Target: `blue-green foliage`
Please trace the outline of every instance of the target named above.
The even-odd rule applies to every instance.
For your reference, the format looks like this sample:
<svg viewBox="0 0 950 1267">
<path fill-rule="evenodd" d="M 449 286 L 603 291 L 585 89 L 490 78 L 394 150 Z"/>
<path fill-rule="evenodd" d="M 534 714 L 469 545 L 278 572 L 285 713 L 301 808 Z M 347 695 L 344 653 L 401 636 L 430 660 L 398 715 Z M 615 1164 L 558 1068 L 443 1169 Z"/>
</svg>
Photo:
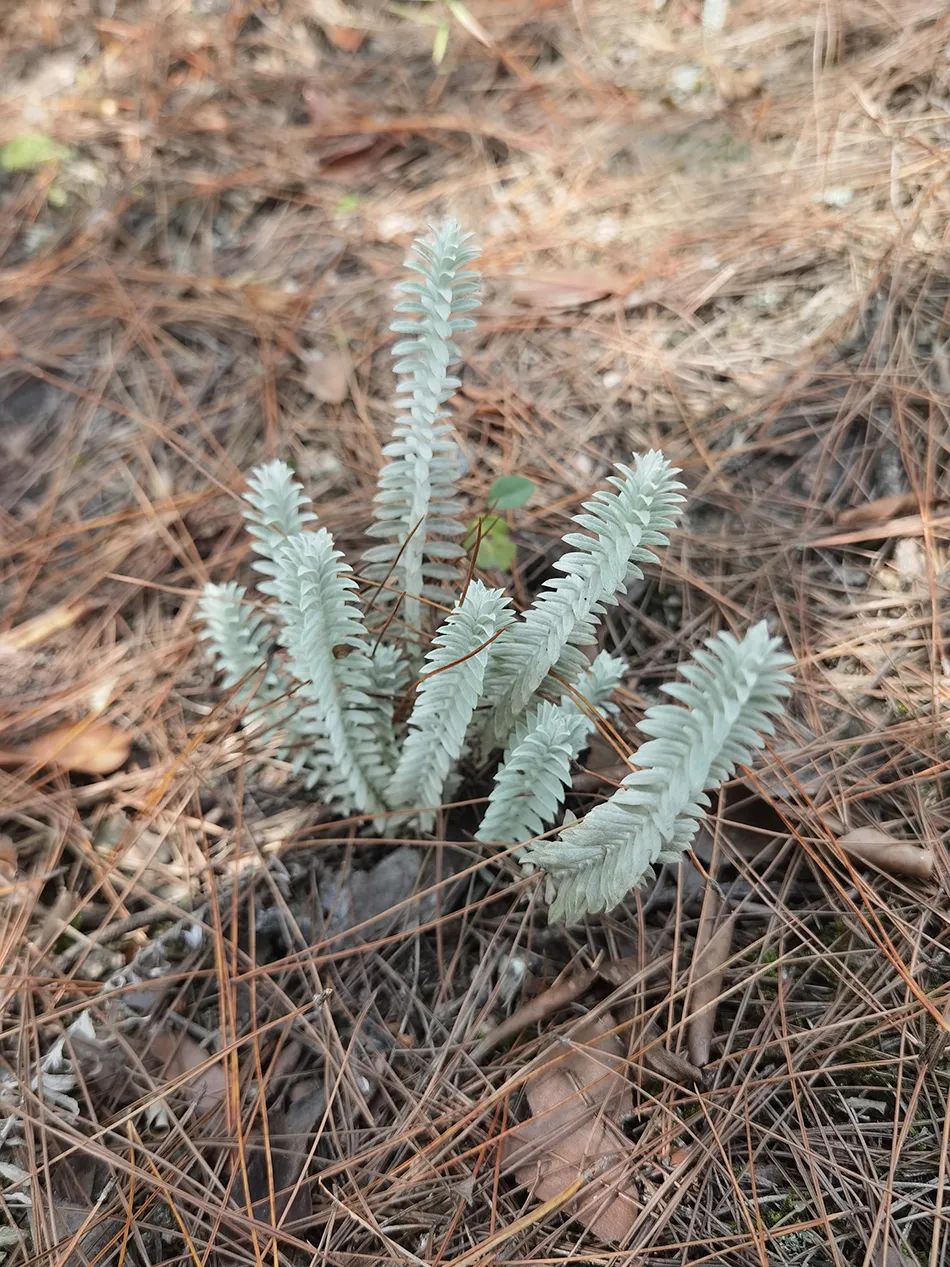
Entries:
<svg viewBox="0 0 950 1267">
<path fill-rule="evenodd" d="M 449 774 L 461 756 L 466 734 L 482 694 L 485 671 L 493 638 L 510 622 L 509 600 L 504 593 L 473 580 L 461 602 L 441 626 L 427 655 L 399 761 L 388 789 L 388 802 L 393 806 L 423 807 L 417 817 L 422 830 L 430 830 Z"/>
<path fill-rule="evenodd" d="M 661 688 L 681 705 L 658 704 L 648 710 L 638 729 L 651 738 L 630 757 L 636 766 L 609 800 L 591 809 L 581 822 L 564 829 L 556 840 L 535 843 L 525 852 L 528 863 L 545 868 L 556 889 L 551 918 L 573 919 L 586 912 L 610 909 L 620 901 L 632 885 L 651 875 L 655 863 L 675 860 L 687 849 L 710 802 L 706 792 L 730 778 L 739 764 L 747 764 L 773 728 L 773 718 L 782 712 L 791 680 L 787 671 L 790 661 L 761 621 L 740 641 L 726 631 L 712 638 L 680 670 L 685 681 Z"/>
<path fill-rule="evenodd" d="M 665 688 L 680 704 L 652 707 L 640 727 L 650 738 L 630 759 L 636 768 L 612 797 L 550 841 L 535 839 L 557 822 L 576 759 L 611 709 L 610 698 L 626 666 L 603 652 L 590 662 L 584 649 L 596 641 L 598 620 L 666 541 L 684 503 L 676 471 L 658 451 L 633 457 L 583 506 L 556 567 L 560 573 L 519 618 L 504 592 L 470 579 L 460 600 L 463 527 L 458 489 L 459 455 L 445 406 L 459 382 L 449 371 L 460 355 L 454 337 L 469 327 L 479 278 L 468 267 L 477 252 L 457 225 L 448 224 L 414 247 L 396 324 L 397 421 L 380 476 L 371 535 L 379 542 L 365 554 L 362 591 L 327 528 L 318 528 L 302 488 L 285 462 L 270 462 L 251 473 L 244 511 L 267 604 L 257 608 L 239 584 L 206 586 L 199 608 L 206 638 L 252 740 L 281 758 L 339 809 L 368 816 L 381 826 L 407 823 L 427 831 L 472 751 L 503 751 L 477 839 L 522 845 L 526 866 L 544 868 L 553 892 L 552 918 L 571 918 L 613 906 L 657 864 L 687 849 L 708 801 L 704 791 L 721 783 L 761 745 L 788 692 L 787 662 L 762 623 L 741 640 L 720 633 L 682 669 L 685 681 Z M 530 482 L 507 476 L 496 488 L 523 501 Z"/>
<path fill-rule="evenodd" d="M 460 580 L 458 561 L 463 557 L 461 507 L 457 488 L 460 466 L 459 452 L 446 405 L 460 383 L 449 371 L 461 355 L 454 338 L 475 325 L 465 314 L 477 306 L 478 274 L 467 267 L 479 254 L 457 224 L 451 222 L 434 232 L 430 241 L 417 241 L 406 265 L 419 276 L 399 285 L 404 298 L 395 307 L 400 315 L 390 328 L 402 336 L 393 348 L 397 378 L 396 419 L 392 439 L 383 451 L 387 461 L 380 473 L 373 523 L 368 528 L 369 537 L 382 541 L 365 552 L 363 574 L 383 585 L 376 601 L 381 610 L 402 597 L 401 619 L 408 639 L 418 640 L 430 624 L 423 600 L 451 601 Z"/>
</svg>

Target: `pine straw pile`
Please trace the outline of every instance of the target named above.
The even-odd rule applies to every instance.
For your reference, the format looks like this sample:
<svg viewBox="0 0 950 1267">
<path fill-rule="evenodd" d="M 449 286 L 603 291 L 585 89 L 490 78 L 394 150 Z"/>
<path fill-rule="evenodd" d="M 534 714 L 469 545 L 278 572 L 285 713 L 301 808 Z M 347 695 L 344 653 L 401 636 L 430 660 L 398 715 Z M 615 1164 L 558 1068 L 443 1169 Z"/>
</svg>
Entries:
<svg viewBox="0 0 950 1267">
<path fill-rule="evenodd" d="M 718 5 L 686 2 L 471 0 L 460 22 L 437 6 L 132 2 L 117 7 L 52 1 L 8 13 L 0 281 L 1 799 L 0 1257 L 19 1264 L 686 1264 L 937 1267 L 949 1258 L 948 654 L 948 42 L 946 6 L 922 0 L 880 6 L 735 3 L 717 32 Z M 473 507 L 500 473 L 527 474 L 542 493 L 512 519 L 519 603 L 537 589 L 568 516 L 616 458 L 655 444 L 684 469 L 692 507 L 663 564 L 609 621 L 608 642 L 632 661 L 618 730 L 629 734 L 674 664 L 708 632 L 768 615 L 799 659 L 790 728 L 752 775 L 721 800 L 690 864 L 581 929 L 548 928 L 538 887 L 506 856 L 472 846 L 464 807 L 443 816 L 444 843 L 382 841 L 301 797 L 276 761 L 252 760 L 196 646 L 192 609 L 203 581 L 248 575 L 236 499 L 253 460 L 291 459 L 344 548 L 358 548 L 389 415 L 388 294 L 411 235 L 447 212 L 480 234 L 488 295 L 456 411 Z M 571 805 L 580 813 L 617 778 L 617 752 L 600 743 L 578 773 Z M 432 13 L 449 25 L 442 69 L 431 64 Z"/>
</svg>

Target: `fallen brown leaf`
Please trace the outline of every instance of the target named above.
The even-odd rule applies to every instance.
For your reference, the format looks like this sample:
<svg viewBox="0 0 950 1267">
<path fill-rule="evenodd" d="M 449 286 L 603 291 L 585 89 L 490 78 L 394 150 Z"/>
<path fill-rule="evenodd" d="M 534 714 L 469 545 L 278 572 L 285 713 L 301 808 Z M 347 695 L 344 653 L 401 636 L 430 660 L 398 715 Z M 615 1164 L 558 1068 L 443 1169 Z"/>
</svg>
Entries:
<svg viewBox="0 0 950 1267">
<path fill-rule="evenodd" d="M 211 1112 L 223 1104 L 227 1086 L 224 1070 L 220 1062 L 211 1057 L 197 1042 L 184 1032 L 175 1032 L 165 1027 L 152 1036 L 150 1044 L 150 1055 L 160 1062 L 164 1078 L 170 1081 L 184 1078 L 180 1091 L 194 1102 L 198 1111 L 202 1113 Z"/>
<path fill-rule="evenodd" d="M 0 655 L 23 651 L 44 641 L 53 634 L 69 627 L 85 614 L 89 605 L 84 602 L 58 605 L 0 635 Z"/>
<path fill-rule="evenodd" d="M 617 751 L 615 744 L 608 743 L 604 737 L 597 732 L 592 738 L 586 755 L 583 762 L 584 772 L 575 775 L 572 785 L 575 792 L 588 792 L 593 791 L 608 794 L 607 789 L 617 787 L 624 777 L 630 773 L 632 768 Z"/>
<path fill-rule="evenodd" d="M 31 1211 L 32 1234 L 38 1243 L 42 1243 L 41 1237 L 52 1232 L 61 1247 L 57 1260 L 65 1267 L 91 1267 L 107 1258 L 109 1245 L 114 1243 L 120 1233 L 121 1222 L 109 1216 L 102 1207 L 99 1199 L 108 1182 L 108 1175 L 102 1163 L 90 1158 L 62 1157 L 50 1167 L 51 1185 L 48 1196 L 45 1184 L 40 1194 L 50 1202 L 46 1210 L 45 1200 Z M 62 1247 L 68 1247 L 68 1252 L 62 1252 Z"/>
<path fill-rule="evenodd" d="M 637 956 L 605 961 L 588 970 L 564 977 L 525 1002 L 483 1036 L 473 1049 L 471 1055 L 472 1061 L 479 1062 L 493 1049 L 572 1002 L 583 994 L 598 976 L 619 987 L 633 986 L 638 982 L 667 972 L 671 959 L 669 952 L 661 956 L 654 953 L 644 967 Z M 644 1052 L 645 1063 L 650 1064 L 650 1056 Z"/>
<path fill-rule="evenodd" d="M 904 1253 L 892 1243 L 884 1244 L 879 1244 L 872 1253 L 870 1260 L 870 1267 L 915 1267 L 916 1258 Z"/>
<path fill-rule="evenodd" d="M 349 378 L 350 368 L 348 359 L 339 349 L 334 348 L 324 351 L 314 351 L 306 354 L 305 361 L 307 367 L 304 379 L 305 386 L 312 396 L 320 402 L 337 404 L 343 402 L 349 394 Z"/>
<path fill-rule="evenodd" d="M 322 1082 L 312 1077 L 304 1077 L 293 1086 L 286 1108 L 269 1112 L 266 1153 L 260 1139 L 248 1148 L 247 1179 L 253 1216 L 270 1226 L 308 1217 L 311 1210 L 311 1189 L 305 1180 L 298 1185 L 298 1181 L 308 1161 L 314 1130 L 325 1109 L 326 1101 Z"/>
<path fill-rule="evenodd" d="M 434 855 L 427 858 L 424 852 L 409 846 L 402 846 L 391 850 L 368 871 L 346 870 L 336 878 L 328 877 L 321 884 L 321 895 L 326 919 L 325 934 L 334 937 L 352 928 L 359 930 L 345 940 L 334 941 L 337 946 L 378 937 L 386 926 L 394 924 L 409 926 L 434 918 L 443 903 L 449 901 L 449 889 L 445 888 L 404 906 L 399 905 L 438 879 L 446 879 L 467 865 L 468 859 L 458 851 L 444 850 L 440 862 Z M 373 926 L 363 928 L 370 920 Z"/>
<path fill-rule="evenodd" d="M 933 850 L 896 839 L 882 830 L 869 825 L 851 830 L 838 838 L 837 843 L 851 858 L 874 866 L 883 871 L 898 875 L 904 875 L 926 880 L 931 878 L 935 864 Z"/>
<path fill-rule="evenodd" d="M 692 962 L 692 981 L 687 1008 L 687 1043 L 690 1060 L 700 1068 L 708 1063 L 723 980 L 723 968 L 731 953 L 737 918 L 735 914 L 719 920 L 721 900 L 710 890 L 707 906 L 703 913 Z"/>
<path fill-rule="evenodd" d="M 472 1052 L 472 1060 L 478 1063 L 493 1049 L 553 1012 L 565 1007 L 586 991 L 598 974 L 593 970 L 588 970 L 565 978 L 520 1006 L 515 1012 L 495 1026 L 481 1039 Z"/>
<path fill-rule="evenodd" d="M 651 1020 L 643 1024 L 641 1019 L 634 1016 L 628 1048 L 630 1061 L 643 1065 L 649 1071 L 677 1085 L 691 1087 L 702 1080 L 702 1072 L 684 1057 L 668 1049 L 659 1026 Z M 642 964 L 639 956 L 629 956 L 616 959 L 605 959 L 597 965 L 597 975 L 622 990 L 655 976 L 668 976 L 672 960 L 671 951 L 663 949 L 666 938 L 662 936 L 647 948 L 646 962 Z M 621 1006 L 621 999 L 612 999 L 616 1008 Z"/>
<path fill-rule="evenodd" d="M 0 750 L 0 764 L 10 765 L 31 764 L 56 766 L 73 772 L 94 775 L 105 775 L 113 772 L 124 764 L 131 749 L 131 738 L 117 727 L 102 719 L 88 723 L 65 723 L 17 748 Z"/>
<path fill-rule="evenodd" d="M 543 1203 L 556 1198 L 580 1180 L 587 1180 L 566 1208 L 596 1236 L 607 1242 L 621 1241 L 630 1231 L 639 1211 L 636 1193 L 626 1174 L 624 1163 L 630 1146 L 620 1127 L 621 1118 L 633 1112 L 632 1093 L 624 1075 L 625 1055 L 612 1017 L 607 1013 L 578 1028 L 569 1046 L 538 1070 L 527 1083 L 527 1098 L 533 1116 L 512 1130 L 506 1140 L 505 1160 L 514 1170 L 517 1183 L 527 1186 L 533 1199 Z"/>
<path fill-rule="evenodd" d="M 589 270 L 579 271 L 555 271 L 515 277 L 512 286 L 512 300 L 521 305 L 553 311 L 581 307 L 624 289 L 619 279 L 600 276 Z"/>
<path fill-rule="evenodd" d="M 348 53 L 354 53 L 359 51 L 366 39 L 366 32 L 351 27 L 340 25 L 331 25 L 325 28 L 325 33 L 331 44 L 339 50 Z"/>
<path fill-rule="evenodd" d="M 635 1037 L 631 1060 L 641 1061 L 645 1068 L 675 1085 L 690 1088 L 701 1082 L 703 1077 L 701 1068 L 683 1056 L 668 1049 L 663 1040 L 662 1032 L 654 1021 L 649 1021 Z"/>
</svg>

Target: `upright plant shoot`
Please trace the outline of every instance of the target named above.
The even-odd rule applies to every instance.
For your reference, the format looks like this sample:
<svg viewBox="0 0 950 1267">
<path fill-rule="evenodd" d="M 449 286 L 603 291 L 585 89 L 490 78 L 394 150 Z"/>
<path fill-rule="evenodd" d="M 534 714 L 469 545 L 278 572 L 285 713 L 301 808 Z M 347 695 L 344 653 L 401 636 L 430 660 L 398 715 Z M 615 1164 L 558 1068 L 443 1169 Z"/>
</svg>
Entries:
<svg viewBox="0 0 950 1267">
<path fill-rule="evenodd" d="M 414 245 L 395 320 L 396 421 L 379 478 L 368 548 L 358 580 L 313 511 L 288 465 L 279 461 L 260 466 L 250 475 L 244 512 L 261 576 L 258 603 L 239 584 L 207 585 L 198 611 L 216 664 L 240 709 L 250 741 L 275 755 L 342 812 L 431 832 L 439 809 L 474 760 L 500 754 L 476 840 L 522 846 L 523 863 L 546 873 L 552 918 L 570 920 L 615 906 L 661 862 L 677 858 L 688 848 L 713 790 L 762 745 L 789 692 L 788 660 L 761 622 L 742 637 L 718 633 L 681 668 L 682 681 L 663 688 L 677 703 L 650 708 L 639 728 L 648 739 L 630 756 L 631 772 L 613 795 L 551 838 L 538 839 L 558 821 L 576 758 L 611 710 L 610 699 L 627 666 L 604 651 L 590 659 L 600 617 L 666 543 L 683 510 L 683 488 L 666 458 L 656 450 L 633 456 L 581 507 L 553 577 L 526 611 L 516 615 L 506 592 L 466 576 L 459 452 L 447 406 L 457 387 L 458 336 L 471 328 L 478 287 L 472 239 L 451 221 Z"/>
</svg>

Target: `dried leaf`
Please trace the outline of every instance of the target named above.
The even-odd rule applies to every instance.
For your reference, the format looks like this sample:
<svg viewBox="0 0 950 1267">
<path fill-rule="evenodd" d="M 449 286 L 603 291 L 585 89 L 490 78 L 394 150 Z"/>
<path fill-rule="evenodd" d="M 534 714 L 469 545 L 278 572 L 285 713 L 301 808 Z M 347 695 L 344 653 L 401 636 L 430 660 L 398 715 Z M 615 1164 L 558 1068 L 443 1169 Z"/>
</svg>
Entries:
<svg viewBox="0 0 950 1267">
<path fill-rule="evenodd" d="M 89 605 L 83 602 L 58 605 L 0 635 L 0 655 L 23 651 L 44 641 L 53 634 L 69 627 L 87 611 Z"/>
<path fill-rule="evenodd" d="M 916 509 L 920 501 L 914 493 L 902 493 L 879 498 L 840 512 L 836 518 L 837 525 L 842 528 L 856 528 L 871 524 L 881 524 L 886 523 L 896 516 L 906 515 Z"/>
<path fill-rule="evenodd" d="M 253 1216 L 267 1224 L 288 1223 L 308 1216 L 311 1210 L 310 1188 L 305 1181 L 297 1187 L 297 1182 L 308 1160 L 314 1129 L 324 1112 L 326 1102 L 322 1085 L 312 1078 L 305 1078 L 293 1087 L 286 1109 L 272 1111 L 268 1118 L 268 1155 L 259 1143 L 248 1149 L 247 1173 Z"/>
<path fill-rule="evenodd" d="M 13 883 L 17 873 L 17 853 L 15 845 L 9 836 L 0 834 L 0 884 L 8 885 Z"/>
<path fill-rule="evenodd" d="M 709 903 L 701 921 L 692 964 L 692 983 L 687 1010 L 687 1045 L 691 1061 L 700 1068 L 708 1063 L 723 980 L 723 968 L 730 955 L 737 919 L 734 914 L 718 922 L 719 898 Z"/>
<path fill-rule="evenodd" d="M 518 1183 L 527 1186 L 533 1199 L 542 1202 L 553 1200 L 578 1181 L 587 1180 L 579 1192 L 566 1208 L 596 1236 L 609 1243 L 621 1240 L 630 1232 L 639 1211 L 635 1190 L 627 1177 L 625 1162 L 630 1147 L 618 1124 L 633 1111 L 633 1098 L 624 1074 L 624 1052 L 612 1017 L 607 1013 L 578 1029 L 570 1046 L 542 1067 L 527 1084 L 527 1098 L 533 1116 L 512 1130 L 505 1144 L 505 1160 L 514 1170 Z"/>
<path fill-rule="evenodd" d="M 557 271 L 515 277 L 512 288 L 512 300 L 522 305 L 552 311 L 581 307 L 604 298 L 617 290 L 617 279 L 601 277 L 589 270 L 581 271 Z"/>
<path fill-rule="evenodd" d="M 99 1200 L 109 1179 L 101 1163 L 89 1157 L 56 1157 L 50 1166 L 51 1198 L 48 1210 L 44 1210 L 45 1201 L 30 1213 L 35 1243 L 44 1244 L 43 1238 L 52 1232 L 55 1240 L 70 1247 L 70 1253 L 56 1259 L 66 1267 L 89 1267 L 106 1259 L 105 1248 L 115 1238 L 122 1225 L 101 1208 Z M 39 1191 L 45 1195 L 44 1184 Z"/>
<path fill-rule="evenodd" d="M 66 723 L 15 749 L 0 750 L 0 763 L 56 766 L 73 772 L 94 775 L 105 775 L 113 772 L 124 764 L 131 749 L 131 738 L 109 722 L 100 720 L 89 723 Z"/>
<path fill-rule="evenodd" d="M 518 1034 L 523 1029 L 538 1022 L 547 1016 L 572 1002 L 586 991 L 597 975 L 594 970 L 587 970 L 565 978 L 525 1002 L 510 1015 L 489 1031 L 478 1043 L 472 1051 L 472 1058 L 477 1064 L 494 1048 Z"/>
<path fill-rule="evenodd" d="M 364 924 L 370 924 L 345 942 L 335 941 L 334 946 L 380 937 L 384 924 L 398 923 L 404 927 L 432 919 L 447 898 L 445 889 L 393 911 L 394 908 L 418 891 L 463 869 L 469 860 L 459 851 L 442 850 L 441 870 L 437 870 L 425 852 L 408 846 L 391 849 L 370 871 L 346 871 L 337 879 L 327 879 L 321 882 L 321 897 L 326 919 L 326 934 L 331 936 Z"/>
<path fill-rule="evenodd" d="M 324 403 L 338 404 L 343 402 L 349 394 L 349 380 L 350 368 L 348 358 L 337 348 L 321 351 L 314 351 L 307 354 L 305 359 L 307 367 L 304 381 L 307 389 L 315 399 Z"/>
<path fill-rule="evenodd" d="M 197 1042 L 184 1032 L 176 1032 L 165 1026 L 153 1036 L 150 1043 L 150 1054 L 161 1063 L 164 1079 L 171 1081 L 186 1077 L 179 1090 L 193 1101 L 200 1113 L 210 1112 L 222 1105 L 225 1098 L 227 1086 L 224 1070 L 220 1061 L 210 1056 Z"/>
<path fill-rule="evenodd" d="M 931 878 L 935 864 L 933 850 L 896 839 L 885 831 L 871 826 L 865 826 L 850 831 L 839 837 L 837 843 L 852 858 L 894 875 L 903 875 L 926 880 Z"/>
<path fill-rule="evenodd" d="M 366 32 L 355 28 L 341 25 L 331 25 L 325 28 L 325 33 L 331 44 L 339 50 L 348 53 L 355 53 L 359 51 L 366 39 Z"/>
<path fill-rule="evenodd" d="M 799 804 L 803 796 L 815 806 L 826 804 L 831 792 L 837 787 L 835 767 L 828 757 L 826 744 L 810 727 L 798 720 L 786 716 L 783 720 L 782 730 L 773 742 L 774 760 L 761 763 L 756 769 L 752 780 L 744 784 L 750 796 L 763 791 L 772 800 L 785 803 Z M 739 798 L 735 795 L 727 798 L 727 803 L 731 805 Z"/>
<path fill-rule="evenodd" d="M 632 1059 L 639 1058 L 648 1070 L 676 1085 L 690 1088 L 702 1082 L 702 1070 L 697 1064 L 693 1064 L 683 1056 L 668 1049 L 663 1041 L 661 1031 L 654 1021 L 649 1021 L 636 1037 Z"/>
<path fill-rule="evenodd" d="M 623 754 L 618 752 L 616 742 L 610 744 L 599 732 L 595 732 L 591 739 L 586 755 L 583 760 L 584 772 L 575 776 L 573 782 L 574 791 L 597 792 L 604 795 L 609 795 L 631 771 L 632 767 L 623 760 Z"/>
</svg>

